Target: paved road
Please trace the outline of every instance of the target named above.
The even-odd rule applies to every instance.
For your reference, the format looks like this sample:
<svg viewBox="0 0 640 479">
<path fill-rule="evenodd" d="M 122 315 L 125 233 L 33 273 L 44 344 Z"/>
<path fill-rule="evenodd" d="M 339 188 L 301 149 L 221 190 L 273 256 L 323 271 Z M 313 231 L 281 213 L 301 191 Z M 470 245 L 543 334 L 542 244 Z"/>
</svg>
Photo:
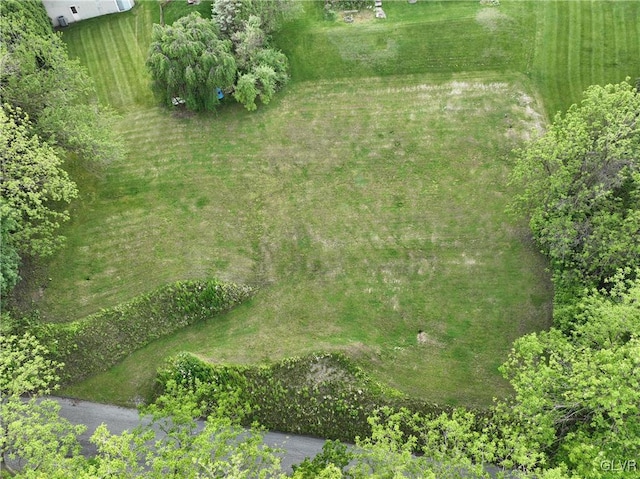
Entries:
<svg viewBox="0 0 640 479">
<path fill-rule="evenodd" d="M 87 426 L 87 430 L 79 438 L 85 455 L 90 456 L 96 453 L 96 447 L 88 441 L 89 439 L 99 425 L 103 423 L 107 425 L 110 432 L 114 434 L 119 434 L 126 430 L 131 430 L 141 423 L 137 410 L 115 406 L 57 397 L 53 397 L 61 406 L 60 415 L 74 424 L 83 424 Z M 282 459 L 282 467 L 284 472 L 292 472 L 291 465 L 300 463 L 307 457 L 313 457 L 321 450 L 326 440 L 312 437 L 285 434 L 273 432 L 265 434 L 265 443 L 272 447 L 278 447 L 285 450 Z"/>
<path fill-rule="evenodd" d="M 61 405 L 60 415 L 74 424 L 83 424 L 87 426 L 87 430 L 78 438 L 83 448 L 83 454 L 90 456 L 95 455 L 96 449 L 94 445 L 89 442 L 89 438 L 100 424 L 105 423 L 112 434 L 119 434 L 126 430 L 131 430 L 141 423 L 137 410 L 128 408 L 65 398 L 51 397 Z M 292 472 L 292 465 L 300 463 L 307 457 L 313 457 L 322 450 L 325 440 L 313 437 L 286 434 L 274 432 L 268 432 L 265 436 L 265 443 L 270 446 L 284 449 L 281 462 L 283 471 L 287 473 Z M 484 468 L 494 479 L 500 469 L 489 465 Z M 507 472 L 507 477 L 511 476 Z M 473 477 L 468 475 L 469 479 Z"/>
</svg>

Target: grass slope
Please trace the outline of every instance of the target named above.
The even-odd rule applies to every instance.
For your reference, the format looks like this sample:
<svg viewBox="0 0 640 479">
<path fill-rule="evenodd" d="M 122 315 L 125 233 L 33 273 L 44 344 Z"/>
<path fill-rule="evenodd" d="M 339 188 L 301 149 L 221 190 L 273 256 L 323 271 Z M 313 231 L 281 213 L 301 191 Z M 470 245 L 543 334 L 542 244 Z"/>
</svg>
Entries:
<svg viewBox="0 0 640 479">
<path fill-rule="evenodd" d="M 294 83 L 270 106 L 250 114 L 231 104 L 212 116 L 179 116 L 153 106 L 143 62 L 158 4 L 143 1 L 131 12 L 83 22 L 65 31 L 70 50 L 98 81 L 100 97 L 123 113 L 120 131 L 131 152 L 122 163 L 112 164 L 99 179 L 78 171 L 83 197 L 66 232 L 69 246 L 49 264 L 47 288 L 34 283 L 31 297 L 51 322 L 78 318 L 173 280 L 214 276 L 261 287 L 257 297 L 214 324 L 199 324 L 139 351 L 110 372 L 69 391 L 99 399 L 124 402 L 147 392 L 156 367 L 167 354 L 186 349 L 216 361 L 252 362 L 325 348 L 347 351 L 381 379 L 406 392 L 437 401 L 482 404 L 508 391 L 496 371 L 515 337 L 548 324 L 550 292 L 541 260 L 526 239 L 525 229 L 503 214 L 511 194 L 505 183 L 509 169 L 508 150 L 534 129 L 543 108 L 532 92 L 538 87 L 550 112 L 576 99 L 582 84 L 601 80 L 616 81 L 629 74 L 630 55 L 637 51 L 637 27 L 628 16 L 638 12 L 633 2 L 506 2 L 498 9 L 481 7 L 477 2 L 386 2 L 387 22 L 326 23 L 318 20 L 319 10 L 305 3 L 306 15 L 288 26 L 276 40 L 291 58 Z M 622 23 L 613 46 L 574 49 L 589 34 L 595 46 Z M 428 332 L 429 345 L 417 347 L 414 335 L 420 327 Z M 568 74 L 567 57 L 583 72 L 577 81 Z M 592 30 L 570 28 L 580 17 Z M 605 65 L 614 54 L 620 62 L 610 68 Z"/>
</svg>

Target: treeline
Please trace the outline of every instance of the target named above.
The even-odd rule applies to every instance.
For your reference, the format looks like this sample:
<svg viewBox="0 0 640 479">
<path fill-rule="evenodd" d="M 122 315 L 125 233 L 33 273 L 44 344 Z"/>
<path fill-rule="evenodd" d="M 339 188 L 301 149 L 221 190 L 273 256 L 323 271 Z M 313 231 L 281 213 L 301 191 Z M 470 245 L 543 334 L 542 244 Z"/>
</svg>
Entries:
<svg viewBox="0 0 640 479">
<path fill-rule="evenodd" d="M 528 216 L 532 233 L 542 252 L 549 258 L 552 277 L 556 292 L 555 313 L 556 326 L 566 331 L 572 328 L 573 306 L 589 290 L 612 290 L 614 279 L 622 269 L 627 279 L 635 279 L 640 260 L 640 128 L 638 121 L 640 113 L 640 97 L 636 88 L 626 81 L 616 85 L 592 86 L 585 93 L 582 103 L 571 107 L 564 115 L 558 114 L 546 134 L 520 151 L 512 180 L 520 192 L 513 209 Z"/>
<path fill-rule="evenodd" d="M 112 133 L 113 114 L 97 103 L 95 91 L 91 80 L 78 62 L 70 60 L 60 35 L 55 33 L 41 1 L 35 0 L 3 0 L 0 4 L 0 195 L 2 199 L 0 206 L 0 298 L 4 299 L 18 281 L 21 257 L 48 257 L 62 244 L 63 238 L 55 235 L 61 223 L 69 218 L 67 207 L 78 194 L 77 187 L 64 169 L 64 163 L 76 160 L 88 168 L 98 168 L 122 154 L 121 146 Z"/>
<path fill-rule="evenodd" d="M 520 193 L 512 208 L 528 217 L 533 237 L 548 259 L 555 289 L 554 306 L 554 326 L 552 330 L 519 338 L 502 370 L 517 392 L 511 408 L 518 426 L 524 430 L 528 448 L 541 451 L 546 464 L 557 465 L 580 477 L 638 477 L 635 465 L 640 447 L 640 234 L 640 93 L 628 80 L 615 85 L 593 86 L 587 90 L 581 103 L 572 106 L 564 115 L 558 114 L 545 134 L 519 151 L 512 181 Z"/>
</svg>

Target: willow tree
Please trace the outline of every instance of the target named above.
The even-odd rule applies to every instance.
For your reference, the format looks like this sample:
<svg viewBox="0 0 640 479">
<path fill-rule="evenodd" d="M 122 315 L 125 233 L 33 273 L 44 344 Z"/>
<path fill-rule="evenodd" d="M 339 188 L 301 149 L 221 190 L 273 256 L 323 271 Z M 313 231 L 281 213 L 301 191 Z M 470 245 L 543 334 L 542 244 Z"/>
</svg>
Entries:
<svg viewBox="0 0 640 479">
<path fill-rule="evenodd" d="M 214 22 L 202 18 L 195 12 L 187 16 L 181 18 L 171 25 L 163 26 L 154 24 L 152 40 L 147 61 L 147 66 L 152 76 L 156 92 L 169 106 L 176 97 L 184 100 L 187 108 L 194 111 L 213 110 L 219 103 L 218 90 L 230 90 L 235 82 L 237 69 L 235 60 L 231 50 L 231 42 L 220 37 L 218 27 Z"/>
<path fill-rule="evenodd" d="M 233 49 L 238 66 L 238 77 L 233 97 L 250 111 L 257 109 L 256 98 L 264 104 L 268 104 L 276 92 L 286 84 L 289 78 L 288 73 L 288 61 L 286 56 L 281 52 L 272 48 L 268 47 L 266 34 L 262 28 L 262 20 L 256 16 L 252 16 L 242 24 L 242 28 L 232 35 Z"/>
</svg>

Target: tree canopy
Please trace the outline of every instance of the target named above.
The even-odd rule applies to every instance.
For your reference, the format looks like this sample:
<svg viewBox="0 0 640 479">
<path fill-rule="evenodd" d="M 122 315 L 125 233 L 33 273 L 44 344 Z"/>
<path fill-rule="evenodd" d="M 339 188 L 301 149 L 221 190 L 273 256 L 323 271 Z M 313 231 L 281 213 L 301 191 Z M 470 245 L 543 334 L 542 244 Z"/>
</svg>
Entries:
<svg viewBox="0 0 640 479">
<path fill-rule="evenodd" d="M 89 163 L 107 163 L 122 154 L 122 146 L 111 131 L 114 116 L 109 110 L 97 103 L 93 82 L 78 62 L 70 59 L 59 34 L 54 33 L 42 3 L 37 0 L 3 0 L 0 5 L 0 94 L 2 101 L 22 110 L 31 118 L 36 132 L 42 140 L 83 158 Z"/>
<path fill-rule="evenodd" d="M 147 65 L 154 81 L 154 89 L 166 104 L 170 105 L 178 98 L 184 100 L 188 109 L 198 111 L 212 111 L 219 103 L 219 90 L 229 93 L 249 110 L 257 109 L 256 99 L 267 105 L 274 95 L 288 80 L 288 60 L 283 53 L 270 47 L 268 43 L 268 33 L 283 15 L 284 7 L 290 2 L 273 2 L 233 0 L 214 2 L 214 20 L 203 20 L 196 11 L 168 26 L 155 25 Z"/>
<path fill-rule="evenodd" d="M 225 406 L 232 405 L 234 412 L 239 410 L 232 397 L 217 409 L 210 411 L 203 427 L 198 426 L 196 419 L 203 415 L 204 405 L 198 401 L 197 384 L 195 391 L 172 384 L 154 403 L 141 409 L 141 415 L 151 419 L 141 423 L 140 427 L 114 435 L 102 424 L 90 438 L 97 448 L 97 454 L 89 461 L 81 456 L 78 437 L 85 430 L 85 426 L 74 426 L 59 416 L 60 407 L 55 401 L 39 397 L 48 392 L 57 379 L 55 372 L 61 365 L 46 358 L 50 352 L 28 333 L 22 336 L 0 336 L 0 387 L 2 391 L 0 406 L 0 464 L 18 478 L 59 478 L 98 479 L 107 477 L 120 479 L 147 478 L 202 479 L 224 477 L 239 479 L 262 477 L 284 477 L 280 470 L 280 459 L 274 450 L 264 444 L 262 432 L 255 428 L 248 430 L 237 424 L 226 411 Z M 32 398 L 26 401 L 20 396 L 25 393 L 33 394 Z"/>
<path fill-rule="evenodd" d="M 69 218 L 68 210 L 63 208 L 79 195 L 76 186 L 63 168 L 63 162 L 52 147 L 45 143 L 34 133 L 29 117 L 19 110 L 13 110 L 8 104 L 0 107 L 0 211 L 0 231 L 1 235 L 0 254 L 0 296 L 4 297 L 17 283 L 21 255 L 45 257 L 53 253 L 61 244 L 64 238 L 56 234 L 61 222 Z"/>
<path fill-rule="evenodd" d="M 510 414 L 509 429 L 525 431 L 521 438 L 526 449 L 541 451 L 548 459 L 581 477 L 608 478 L 619 477 L 620 471 L 613 467 L 612 460 L 635 460 L 640 446 L 640 301 L 640 162 L 640 93 L 626 80 L 620 84 L 588 87 L 581 103 L 570 108 L 564 116 L 558 114 L 546 133 L 518 152 L 518 161 L 511 179 L 521 191 L 514 206 L 529 217 L 532 235 L 550 260 L 555 286 L 554 329 L 519 338 L 502 370 L 516 392 L 513 402 L 501 407 Z"/>
<path fill-rule="evenodd" d="M 4 298 L 19 280 L 18 271 L 22 255 L 47 256 L 60 246 L 62 238 L 55 236 L 60 223 L 69 217 L 66 206 L 78 193 L 76 187 L 63 168 L 65 161 L 73 160 L 90 169 L 98 165 L 102 167 L 122 155 L 122 146 L 111 129 L 115 116 L 97 103 L 93 83 L 79 63 L 70 59 L 59 34 L 54 33 L 42 2 L 37 0 L 3 0 L 0 4 L 0 95 L 2 102 L 0 116 L 0 155 L 1 167 L 0 190 L 3 199 L 0 208 L 0 299 Z"/>
<path fill-rule="evenodd" d="M 187 108 L 194 110 L 213 110 L 219 102 L 217 88 L 224 90 L 230 89 L 234 83 L 237 70 L 236 61 L 231 52 L 231 41 L 222 39 L 219 35 L 218 28 L 212 21 L 201 18 L 199 13 L 195 12 L 178 20 L 172 25 L 154 25 L 152 39 L 147 64 L 154 80 L 155 89 L 167 105 L 171 105 L 173 97 L 181 97 L 186 103 Z"/>
<path fill-rule="evenodd" d="M 234 52 L 238 62 L 239 75 L 235 88 L 234 97 L 250 111 L 257 109 L 256 98 L 264 104 L 268 104 L 278 89 L 288 81 L 288 60 L 282 52 L 268 47 L 266 43 L 266 36 L 261 27 L 261 18 L 252 15 L 232 36 Z"/>
<path fill-rule="evenodd" d="M 550 259 L 557 287 L 600 287 L 621 268 L 640 263 L 640 123 L 640 96 L 635 88 L 626 81 L 616 85 L 592 86 L 586 91 L 581 104 L 572 106 L 564 116 L 558 114 L 546 133 L 521 150 L 512 180 L 521 189 L 515 207 L 529 216 L 531 229 L 537 242 Z"/>
<path fill-rule="evenodd" d="M 619 278 L 610 292 L 593 292 L 581 300 L 571 333 L 566 334 L 554 328 L 549 331 L 527 335 L 516 341 L 512 353 L 502 369 L 516 391 L 515 402 L 512 406 L 515 415 L 523 420 L 528 434 L 529 446 L 555 452 L 555 461 L 564 463 L 583 477 L 599 477 L 593 474 L 604 459 L 621 458 L 635 459 L 640 447 L 640 326 L 640 281 L 625 281 Z"/>
<path fill-rule="evenodd" d="M 40 399 L 42 395 L 48 394 L 57 387 L 58 376 L 57 372 L 62 365 L 50 358 L 49 350 L 44 346 L 30 333 L 18 335 L 0 333 L 0 465 L 14 473 L 24 470 L 28 475 L 38 470 L 39 477 L 46 477 L 48 472 L 78 464 L 79 460 L 74 457 L 80 452 L 77 437 L 85 428 L 80 426 L 74 426 L 59 416 L 59 405 L 52 400 Z M 23 398 L 29 394 L 30 399 Z"/>
<path fill-rule="evenodd" d="M 12 245 L 16 245 L 23 253 L 45 256 L 51 254 L 60 243 L 61 237 L 55 235 L 59 222 L 68 219 L 68 211 L 58 208 L 60 204 L 68 203 L 78 195 L 76 185 L 62 168 L 63 162 L 51 147 L 32 132 L 29 118 L 18 111 L 2 108 L 0 114 L 0 193 L 3 200 L 0 206 L 0 213 L 3 219 L 8 222 Z"/>
</svg>

